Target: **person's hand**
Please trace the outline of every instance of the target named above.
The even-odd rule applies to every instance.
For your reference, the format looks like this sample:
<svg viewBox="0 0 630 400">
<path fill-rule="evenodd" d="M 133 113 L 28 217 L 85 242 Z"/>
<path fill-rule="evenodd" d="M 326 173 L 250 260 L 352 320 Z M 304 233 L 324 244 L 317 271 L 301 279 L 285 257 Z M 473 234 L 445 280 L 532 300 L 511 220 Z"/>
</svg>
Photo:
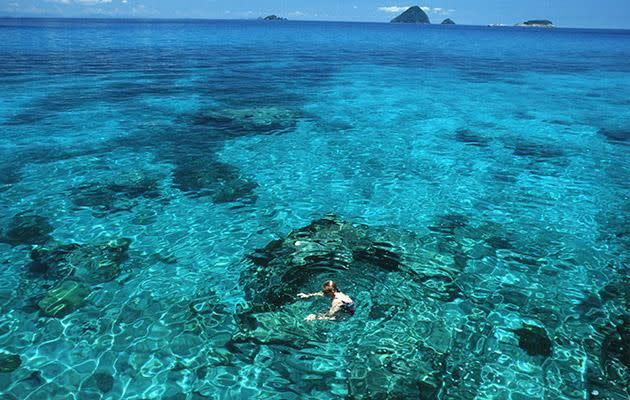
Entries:
<svg viewBox="0 0 630 400">
<path fill-rule="evenodd" d="M 309 297 L 309 295 L 304 293 L 298 293 L 297 296 L 298 297 L 302 299 L 305 299 Z"/>
<path fill-rule="evenodd" d="M 307 321 L 312 321 L 317 319 L 316 315 L 315 314 L 311 314 L 309 315 L 304 319 Z"/>
</svg>

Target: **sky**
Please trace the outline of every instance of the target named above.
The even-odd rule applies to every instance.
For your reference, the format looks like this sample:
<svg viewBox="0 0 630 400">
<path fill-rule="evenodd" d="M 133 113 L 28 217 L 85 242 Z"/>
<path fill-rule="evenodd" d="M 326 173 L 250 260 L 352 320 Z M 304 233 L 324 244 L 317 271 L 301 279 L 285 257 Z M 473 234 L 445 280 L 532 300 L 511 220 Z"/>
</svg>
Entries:
<svg viewBox="0 0 630 400">
<path fill-rule="evenodd" d="M 387 22 L 411 5 L 420 5 L 428 14 L 432 23 L 438 23 L 447 17 L 459 24 L 484 25 L 491 24 L 513 24 L 530 19 L 550 19 L 555 25 L 565 27 L 608 28 L 621 28 L 630 29 L 630 0 L 428 0 L 418 3 L 395 0 L 166 0 L 0 0 L 0 16 L 19 17 L 111 17 L 237 19 L 251 19 L 271 14 L 275 14 L 293 20 L 309 20 Z"/>
</svg>

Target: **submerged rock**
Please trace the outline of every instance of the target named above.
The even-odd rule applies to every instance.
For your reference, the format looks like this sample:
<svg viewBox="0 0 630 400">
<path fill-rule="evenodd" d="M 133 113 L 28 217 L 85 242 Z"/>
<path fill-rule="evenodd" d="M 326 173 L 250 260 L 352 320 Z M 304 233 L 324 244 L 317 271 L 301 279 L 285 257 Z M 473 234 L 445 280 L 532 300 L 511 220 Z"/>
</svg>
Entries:
<svg viewBox="0 0 630 400">
<path fill-rule="evenodd" d="M 407 23 L 426 24 L 430 24 L 429 18 L 425 12 L 418 6 L 412 6 L 398 16 L 391 20 L 392 23 Z"/>
<path fill-rule="evenodd" d="M 148 173 L 143 171 L 134 171 L 115 177 L 117 178 L 111 180 L 108 184 L 109 189 L 117 193 L 122 193 L 131 198 L 143 197 L 148 198 L 155 198 L 160 196 L 158 188 L 159 182 L 162 177 L 157 175 Z"/>
<path fill-rule="evenodd" d="M 155 199 L 161 197 L 159 189 L 159 184 L 161 177 L 153 175 L 141 171 L 137 171 L 126 174 L 123 174 L 106 182 L 92 182 L 80 185 L 72 190 L 71 196 L 73 201 L 77 206 L 94 208 L 96 212 L 106 212 L 127 211 L 133 208 L 137 203 L 137 199 Z"/>
<path fill-rule="evenodd" d="M 513 331 L 517 335 L 519 342 L 519 347 L 524 350 L 528 354 L 534 356 L 550 357 L 553 353 L 553 348 L 551 340 L 548 337 L 546 330 L 541 327 L 524 323 L 521 328 Z"/>
<path fill-rule="evenodd" d="M 486 147 L 490 144 L 490 139 L 481 135 L 477 134 L 469 129 L 462 128 L 457 130 L 455 137 L 457 141 L 473 146 L 480 147 Z"/>
<path fill-rule="evenodd" d="M 38 302 L 38 306 L 42 312 L 48 316 L 57 318 L 65 316 L 79 308 L 84 302 L 87 297 L 90 293 L 89 287 L 81 283 L 71 280 L 67 280 L 47 292 L 43 299 Z"/>
<path fill-rule="evenodd" d="M 400 267 L 400 262 L 394 253 L 373 243 L 367 236 L 366 227 L 357 226 L 337 220 L 333 215 L 316 221 L 305 227 L 291 232 L 285 239 L 272 241 L 265 248 L 257 250 L 249 257 L 257 267 L 248 271 L 241 279 L 253 303 L 280 306 L 295 301 L 295 294 L 312 284 L 318 284 L 327 277 L 344 274 L 358 266 L 360 259 L 365 272 L 368 264 L 379 269 L 384 266 L 386 270 L 395 270 Z M 377 251 L 375 247 L 381 247 L 383 252 Z"/>
<path fill-rule="evenodd" d="M 149 225 L 157 221 L 158 213 L 155 209 L 150 209 L 152 210 L 147 210 L 136 213 L 131 220 L 132 223 L 138 225 Z"/>
<path fill-rule="evenodd" d="M 422 247 L 422 240 L 410 232 L 381 228 L 373 228 L 340 220 L 332 215 L 313 222 L 309 225 L 291 232 L 286 238 L 272 241 L 264 248 L 257 250 L 249 256 L 254 265 L 242 274 L 241 281 L 251 304 L 267 310 L 273 310 L 294 302 L 296 293 L 317 288 L 327 279 L 334 279 L 343 286 L 347 283 L 358 289 L 372 290 L 374 280 L 385 279 L 390 273 L 402 277 L 417 286 L 419 290 L 426 291 L 425 296 L 442 301 L 452 301 L 460 293 L 454 281 L 460 270 L 454 258 L 445 260 Z"/>
<path fill-rule="evenodd" d="M 607 371 L 608 375 L 612 375 L 615 377 L 622 377 L 624 373 L 616 372 L 623 370 L 620 368 L 615 368 L 615 364 L 619 363 L 627 369 L 630 369 L 630 316 L 625 315 L 618 317 L 618 322 L 611 331 L 605 338 L 602 345 L 602 357 L 601 361 Z"/>
<path fill-rule="evenodd" d="M 14 371 L 19 368 L 22 362 L 19 355 L 15 354 L 0 352 L 0 373 L 9 373 Z"/>
<path fill-rule="evenodd" d="M 623 314 L 618 316 L 607 315 L 613 321 L 600 326 L 596 323 L 592 326 L 596 328 L 597 335 L 584 338 L 582 342 L 587 353 L 586 372 L 586 383 L 592 399 L 614 399 L 629 398 L 630 388 L 627 383 L 630 377 L 630 315 Z M 627 299 L 620 299 L 622 304 L 627 303 Z"/>
<path fill-rule="evenodd" d="M 108 393 L 113 387 L 114 383 L 114 379 L 110 373 L 102 372 L 96 372 L 93 376 L 97 388 L 103 393 Z"/>
<path fill-rule="evenodd" d="M 51 238 L 50 234 L 54 229 L 47 219 L 41 216 L 26 213 L 22 213 L 13 217 L 7 229 L 0 236 L 0 242 L 4 242 L 13 246 L 24 245 L 32 245 L 43 244 L 49 241 Z"/>
<path fill-rule="evenodd" d="M 521 138 L 503 138 L 505 148 L 511 150 L 514 156 L 520 158 L 527 163 L 527 168 L 534 173 L 538 174 L 555 176 L 559 171 L 555 168 L 548 168 L 548 166 L 566 167 L 569 163 L 567 155 L 567 147 L 562 148 L 552 145 L 554 144 L 535 141 L 525 140 Z"/>
<path fill-rule="evenodd" d="M 512 249 L 513 247 L 512 243 L 507 239 L 502 237 L 496 236 L 491 236 L 485 240 L 488 245 L 497 250 L 500 249 Z"/>
<path fill-rule="evenodd" d="M 211 197 L 214 203 L 224 203 L 245 200 L 255 201 L 254 191 L 258 186 L 256 183 L 241 175 L 239 169 L 231 165 L 214 160 L 197 159 L 195 160 L 183 160 L 177 164 L 174 172 L 173 181 L 174 187 L 196 197 Z"/>
<path fill-rule="evenodd" d="M 626 144 L 630 138 L 630 130 L 614 129 L 607 128 L 603 128 L 598 131 L 599 135 L 603 136 L 608 142 L 615 144 Z"/>
<path fill-rule="evenodd" d="M 177 259 L 174 255 L 167 252 L 157 252 L 159 253 L 154 253 L 150 255 L 150 259 L 163 264 L 172 265 L 177 263 Z"/>
<path fill-rule="evenodd" d="M 630 276 L 623 280 L 619 280 L 610 282 L 606 286 L 599 290 L 598 294 L 603 302 L 609 301 L 613 299 L 622 299 L 624 295 L 627 296 L 627 289 L 630 282 Z"/>
<path fill-rule="evenodd" d="M 31 270 L 45 275 L 54 280 L 59 280 L 70 278 L 91 284 L 107 282 L 119 275 L 121 263 L 127 258 L 127 251 L 132 240 L 125 238 L 120 238 L 103 243 L 82 245 L 76 244 L 69 244 L 46 247 L 39 247 L 32 250 L 30 255 L 32 261 Z"/>
<path fill-rule="evenodd" d="M 234 357 L 250 363 L 265 353 L 264 370 L 287 377 L 291 388 L 301 393 L 313 389 L 300 381 L 300 371 L 320 368 L 322 381 L 321 391 L 329 393 L 340 370 L 348 398 L 473 398 L 477 395 L 485 375 L 484 366 L 496 362 L 496 352 L 504 350 L 493 333 L 495 323 L 488 320 L 497 307 L 507 307 L 517 314 L 529 305 L 530 294 L 517 285 L 507 286 L 495 285 L 491 279 L 476 277 L 479 266 L 501 264 L 494 262 L 468 263 L 472 249 L 482 246 L 490 257 L 496 257 L 495 251 L 519 247 L 520 242 L 493 221 L 477 225 L 468 216 L 453 213 L 436 217 L 428 232 L 416 233 L 392 227 L 377 227 L 351 223 L 330 215 L 299 228 L 255 251 L 248 257 L 252 264 L 241 273 L 240 282 L 245 292 L 246 303 L 234 315 L 235 330 L 226 346 Z M 355 315 L 339 323 L 308 323 L 303 320 L 308 313 L 322 311 L 330 305 L 329 299 L 316 299 L 312 302 L 297 301 L 296 293 L 318 291 L 322 282 L 331 278 L 359 304 Z M 544 328 L 525 324 L 514 332 L 521 348 L 532 355 L 548 357 L 553 356 L 553 344 Z M 321 355 L 319 350 L 331 346 L 346 350 L 340 354 Z M 299 368 L 288 368 L 291 362 L 299 363 Z M 332 371 L 331 379 L 322 377 Z M 492 302 L 487 296 L 497 294 Z"/>
<path fill-rule="evenodd" d="M 289 109 L 273 106 L 260 106 L 262 107 L 242 108 L 225 108 L 218 110 L 209 110 L 198 112 L 185 120 L 197 126 L 207 126 L 216 130 L 226 136 L 239 136 L 263 134 L 281 133 L 295 127 L 300 116 L 300 113 Z"/>
<path fill-rule="evenodd" d="M 12 185 L 18 182 L 22 179 L 20 168 L 15 166 L 11 163 L 0 164 L 0 185 Z"/>
<path fill-rule="evenodd" d="M 454 235 L 456 229 L 466 227 L 469 222 L 468 218 L 464 215 L 458 214 L 448 214 L 437 216 L 435 220 L 433 225 L 427 228 L 432 231 L 450 235 Z"/>
<path fill-rule="evenodd" d="M 565 156 L 565 153 L 560 149 L 556 149 L 547 145 L 539 144 L 535 143 L 521 142 L 517 142 L 513 148 L 513 154 L 520 157 L 530 157 L 537 160 L 542 161 L 546 160 Z"/>
</svg>

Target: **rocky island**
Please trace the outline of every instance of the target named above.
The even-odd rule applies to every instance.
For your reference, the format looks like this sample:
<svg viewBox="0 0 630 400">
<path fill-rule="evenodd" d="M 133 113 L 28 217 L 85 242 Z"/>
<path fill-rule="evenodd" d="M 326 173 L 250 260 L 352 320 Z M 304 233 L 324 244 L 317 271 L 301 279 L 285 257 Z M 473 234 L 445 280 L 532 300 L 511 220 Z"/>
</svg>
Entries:
<svg viewBox="0 0 630 400">
<path fill-rule="evenodd" d="M 455 25 L 455 22 L 449 18 L 447 18 L 440 24 L 445 25 Z"/>
<path fill-rule="evenodd" d="M 549 20 L 529 20 L 524 22 L 517 25 L 517 26 L 530 27 L 543 27 L 550 28 L 554 26 L 552 22 Z"/>
<path fill-rule="evenodd" d="M 412 6 L 395 18 L 391 20 L 391 23 L 405 23 L 426 24 L 430 24 L 429 18 L 425 12 L 418 6 Z"/>
<path fill-rule="evenodd" d="M 287 19 L 283 17 L 280 17 L 274 14 L 270 15 L 269 15 L 263 18 L 259 18 L 259 19 L 267 21 L 286 21 Z"/>
</svg>

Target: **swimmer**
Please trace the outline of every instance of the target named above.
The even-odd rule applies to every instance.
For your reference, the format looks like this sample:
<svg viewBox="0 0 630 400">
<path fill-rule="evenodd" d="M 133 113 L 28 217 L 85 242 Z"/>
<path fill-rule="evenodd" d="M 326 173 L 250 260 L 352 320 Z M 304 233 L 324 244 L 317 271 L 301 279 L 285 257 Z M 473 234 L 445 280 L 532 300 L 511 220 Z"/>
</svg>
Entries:
<svg viewBox="0 0 630 400">
<path fill-rule="evenodd" d="M 297 296 L 302 299 L 306 299 L 310 297 L 317 296 L 321 297 L 326 296 L 332 298 L 331 308 L 326 313 L 318 315 L 312 314 L 309 315 L 304 319 L 308 321 L 317 320 L 335 320 L 338 313 L 342 311 L 349 315 L 353 315 L 356 309 L 356 306 L 353 300 L 348 296 L 340 291 L 334 281 L 325 281 L 322 287 L 322 291 L 308 294 L 302 293 L 298 293 Z"/>
</svg>

